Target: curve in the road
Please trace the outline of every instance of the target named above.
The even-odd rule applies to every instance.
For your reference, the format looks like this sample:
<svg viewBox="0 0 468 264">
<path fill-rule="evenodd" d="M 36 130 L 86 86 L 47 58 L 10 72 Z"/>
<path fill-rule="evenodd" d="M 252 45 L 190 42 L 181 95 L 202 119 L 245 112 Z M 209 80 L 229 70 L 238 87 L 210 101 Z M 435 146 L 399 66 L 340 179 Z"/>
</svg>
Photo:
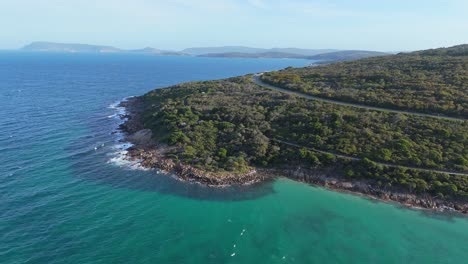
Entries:
<svg viewBox="0 0 468 264">
<path fill-rule="evenodd" d="M 416 167 L 401 165 L 394 164 L 390 163 L 379 162 L 373 161 L 377 164 L 389 167 L 400 168 L 429 172 L 441 173 L 453 175 L 468 176 L 468 172 L 457 172 L 445 170 L 433 169 Z M 324 154 L 330 154 L 341 158 L 358 161 L 359 160 L 363 160 L 360 158 L 346 155 L 334 153 L 334 152 L 319 150 L 314 148 L 308 147 L 282 140 L 276 139 L 269 139 L 272 141 L 291 146 L 299 148 L 303 148 L 316 152 Z"/>
<path fill-rule="evenodd" d="M 328 99 L 310 95 L 295 91 L 278 87 L 264 82 L 260 78 L 261 74 L 255 74 L 252 79 L 256 84 L 269 89 L 276 90 L 282 92 L 291 94 L 308 99 L 313 100 L 331 103 L 339 105 L 347 106 L 365 109 L 371 110 L 388 112 L 405 114 L 425 117 L 429 117 L 438 119 L 442 119 L 454 121 L 467 121 L 467 119 L 444 116 L 421 113 L 411 111 L 390 109 L 386 108 L 370 106 L 352 103 L 345 102 L 332 99 Z"/>
</svg>

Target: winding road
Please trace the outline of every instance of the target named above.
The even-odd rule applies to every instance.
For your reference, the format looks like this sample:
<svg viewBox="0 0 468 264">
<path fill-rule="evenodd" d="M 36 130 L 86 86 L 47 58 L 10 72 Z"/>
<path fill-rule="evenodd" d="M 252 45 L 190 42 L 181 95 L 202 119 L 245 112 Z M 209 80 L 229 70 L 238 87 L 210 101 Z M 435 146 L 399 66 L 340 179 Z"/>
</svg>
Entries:
<svg viewBox="0 0 468 264">
<path fill-rule="evenodd" d="M 260 77 L 261 73 L 259 74 L 255 74 L 252 79 L 253 82 L 265 88 L 291 94 L 308 99 L 313 100 L 331 103 L 339 105 L 354 107 L 365 109 L 388 112 L 399 113 L 418 116 L 429 117 L 438 119 L 442 119 L 456 121 L 467 121 L 466 119 L 435 115 L 414 112 L 410 111 L 389 109 L 385 108 L 369 106 L 339 101 L 331 99 L 327 99 L 309 95 L 302 93 L 278 87 L 268 84 L 263 82 Z M 381 162 L 377 162 L 373 161 L 377 164 L 389 167 L 396 167 L 415 170 L 429 172 L 442 173 L 447 174 L 464 176 L 468 176 L 468 172 L 458 172 L 446 170 L 424 168 L 409 166 L 400 165 L 389 163 Z M 352 160 L 362 160 L 362 158 L 341 154 L 336 153 L 303 146 L 295 143 L 289 142 L 283 140 L 273 139 L 269 139 L 271 140 L 283 144 L 299 148 L 304 148 L 316 152 L 324 154 L 330 154 L 342 158 Z"/>
<path fill-rule="evenodd" d="M 291 94 L 308 99 L 318 101 L 326 102 L 335 104 L 340 105 L 353 107 L 371 110 L 387 112 L 407 114 L 416 116 L 429 117 L 438 119 L 442 119 L 454 121 L 459 121 L 463 122 L 468 120 L 463 118 L 458 118 L 439 115 L 435 115 L 415 112 L 411 111 L 403 110 L 398 110 L 379 107 L 370 106 L 353 103 L 350 103 L 332 99 L 328 99 L 310 95 L 295 91 L 278 87 L 267 83 L 263 82 L 260 77 L 263 74 L 261 73 L 253 75 L 252 81 L 258 85 L 269 89 Z"/>
<path fill-rule="evenodd" d="M 458 172 L 446 170 L 434 169 L 425 168 L 409 166 L 393 164 L 391 163 L 380 162 L 372 161 L 377 164 L 389 167 L 400 168 L 429 172 L 442 173 L 446 174 L 464 176 L 468 176 L 468 172 Z M 278 142 L 278 143 L 291 146 L 293 147 L 302 148 L 308 149 L 308 150 L 324 154 L 330 154 L 335 156 L 338 157 L 350 160 L 353 160 L 358 161 L 363 159 L 361 158 L 355 157 L 347 155 L 335 153 L 336 152 L 325 151 L 309 147 L 307 147 L 294 143 L 289 142 L 287 141 L 275 139 L 269 139 L 272 141 Z"/>
</svg>

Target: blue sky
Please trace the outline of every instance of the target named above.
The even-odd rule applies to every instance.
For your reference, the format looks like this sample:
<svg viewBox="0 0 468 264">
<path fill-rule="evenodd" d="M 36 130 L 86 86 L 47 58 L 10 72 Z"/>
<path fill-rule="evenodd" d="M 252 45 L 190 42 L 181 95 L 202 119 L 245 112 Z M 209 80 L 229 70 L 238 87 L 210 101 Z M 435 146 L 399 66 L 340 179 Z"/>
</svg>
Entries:
<svg viewBox="0 0 468 264">
<path fill-rule="evenodd" d="M 348 0 L 316 0 L 173 0 L 169 1 L 153 0 L 0 0 L 0 49 L 9 49 L 16 48 L 37 40 L 61 42 L 103 44 L 126 48 L 138 48 L 148 46 L 169 49 L 180 49 L 188 47 L 202 46 L 240 45 L 258 47 L 281 47 L 363 49 L 389 51 L 412 50 L 454 45 L 468 42 L 468 0 Z"/>
</svg>

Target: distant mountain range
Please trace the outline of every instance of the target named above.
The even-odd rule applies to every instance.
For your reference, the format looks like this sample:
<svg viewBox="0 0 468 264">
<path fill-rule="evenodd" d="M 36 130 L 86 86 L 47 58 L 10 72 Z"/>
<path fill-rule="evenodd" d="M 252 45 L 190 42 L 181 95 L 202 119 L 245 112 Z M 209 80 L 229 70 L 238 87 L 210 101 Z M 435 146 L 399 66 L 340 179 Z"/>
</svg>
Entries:
<svg viewBox="0 0 468 264">
<path fill-rule="evenodd" d="M 205 47 L 188 48 L 181 51 L 162 50 L 149 47 L 141 49 L 131 50 L 120 49 L 115 47 L 109 46 L 82 44 L 56 43 L 52 42 L 34 42 L 20 49 L 24 51 L 47 52 L 59 52 L 82 53 L 121 53 L 144 54 L 164 56 L 190 56 L 213 57 L 246 58 L 285 58 L 306 59 L 326 61 L 327 62 L 332 61 L 351 60 L 376 56 L 389 55 L 387 53 L 372 51 L 348 50 L 322 49 L 277 48 L 268 49 L 239 46 Z"/>
<path fill-rule="evenodd" d="M 163 50 L 153 48 L 149 47 L 141 49 L 131 50 L 125 50 L 110 46 L 95 45 L 81 44 L 57 43 L 49 42 L 34 42 L 30 44 L 25 46 L 20 50 L 28 51 L 51 52 L 59 52 L 82 53 L 137 53 L 142 54 L 165 55 L 191 55 L 182 52 Z"/>
<path fill-rule="evenodd" d="M 231 52 L 227 52 L 223 53 L 210 53 L 198 55 L 200 57 L 218 57 L 239 58 L 305 58 L 306 56 L 298 54 L 289 53 L 283 52 L 265 52 L 253 53 Z"/>
<path fill-rule="evenodd" d="M 225 46 L 221 47 L 204 47 L 190 48 L 182 50 L 182 52 L 194 55 L 219 54 L 231 53 L 232 55 L 247 54 L 275 53 L 293 54 L 306 56 L 309 55 L 309 56 L 324 53 L 333 52 L 339 50 L 329 49 L 310 49 L 288 48 L 273 48 L 269 49 L 259 48 L 255 48 L 240 46 Z"/>
</svg>

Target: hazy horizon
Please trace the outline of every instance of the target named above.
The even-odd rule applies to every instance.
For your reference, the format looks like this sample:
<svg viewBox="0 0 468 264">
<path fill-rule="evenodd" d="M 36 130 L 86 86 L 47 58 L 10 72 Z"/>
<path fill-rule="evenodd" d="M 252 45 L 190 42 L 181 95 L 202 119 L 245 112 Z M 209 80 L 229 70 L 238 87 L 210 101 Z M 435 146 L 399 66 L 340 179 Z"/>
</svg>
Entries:
<svg viewBox="0 0 468 264">
<path fill-rule="evenodd" d="M 380 1 L 360 0 L 351 2 L 342 0 L 326 1 L 284 0 L 262 1 L 264 0 L 224 1 L 200 0 L 201 1 L 177 0 L 169 2 L 157 0 L 111 1 L 72 0 L 65 2 L 56 0 L 40 1 L 17 0 L 15 1 L 1 1 L 0 8 L 3 12 L 0 22 L 3 26 L 0 37 L 0 49 L 16 49 L 35 41 L 45 41 L 65 43 L 78 43 L 115 46 L 124 49 L 133 49 L 145 47 L 153 47 L 161 49 L 178 50 L 194 47 L 241 46 L 264 48 L 279 47 L 284 48 L 288 47 L 314 49 L 342 49 L 388 51 L 406 51 L 440 47 L 468 43 L 468 37 L 466 33 L 468 18 L 465 13 L 468 8 L 468 2 L 459 0 L 437 1 Z"/>
<path fill-rule="evenodd" d="M 71 42 L 50 41 L 44 40 L 37 41 L 32 41 L 21 46 L 14 48 L 0 49 L 1 50 L 19 50 L 30 44 L 43 42 L 43 43 L 75 45 L 82 45 L 103 46 L 107 46 L 117 48 L 123 50 L 134 50 L 146 48 L 153 48 L 170 51 L 182 51 L 187 49 L 208 48 L 227 48 L 231 47 L 236 48 L 242 48 L 263 49 L 267 50 L 272 49 L 303 49 L 308 50 L 306 49 L 315 50 L 352 50 L 350 49 L 345 49 L 323 48 L 314 48 L 286 46 L 285 47 L 281 46 L 267 47 L 249 46 L 243 45 L 231 45 L 209 46 L 189 46 L 177 49 L 173 48 L 169 48 L 163 49 L 159 47 L 155 46 L 143 46 L 131 48 L 123 48 L 119 46 L 111 45 L 104 43 L 99 43 Z M 396 51 L 383 50 L 381 52 L 394 52 Z M 355 50 L 365 50 L 363 49 L 352 49 Z"/>
</svg>

